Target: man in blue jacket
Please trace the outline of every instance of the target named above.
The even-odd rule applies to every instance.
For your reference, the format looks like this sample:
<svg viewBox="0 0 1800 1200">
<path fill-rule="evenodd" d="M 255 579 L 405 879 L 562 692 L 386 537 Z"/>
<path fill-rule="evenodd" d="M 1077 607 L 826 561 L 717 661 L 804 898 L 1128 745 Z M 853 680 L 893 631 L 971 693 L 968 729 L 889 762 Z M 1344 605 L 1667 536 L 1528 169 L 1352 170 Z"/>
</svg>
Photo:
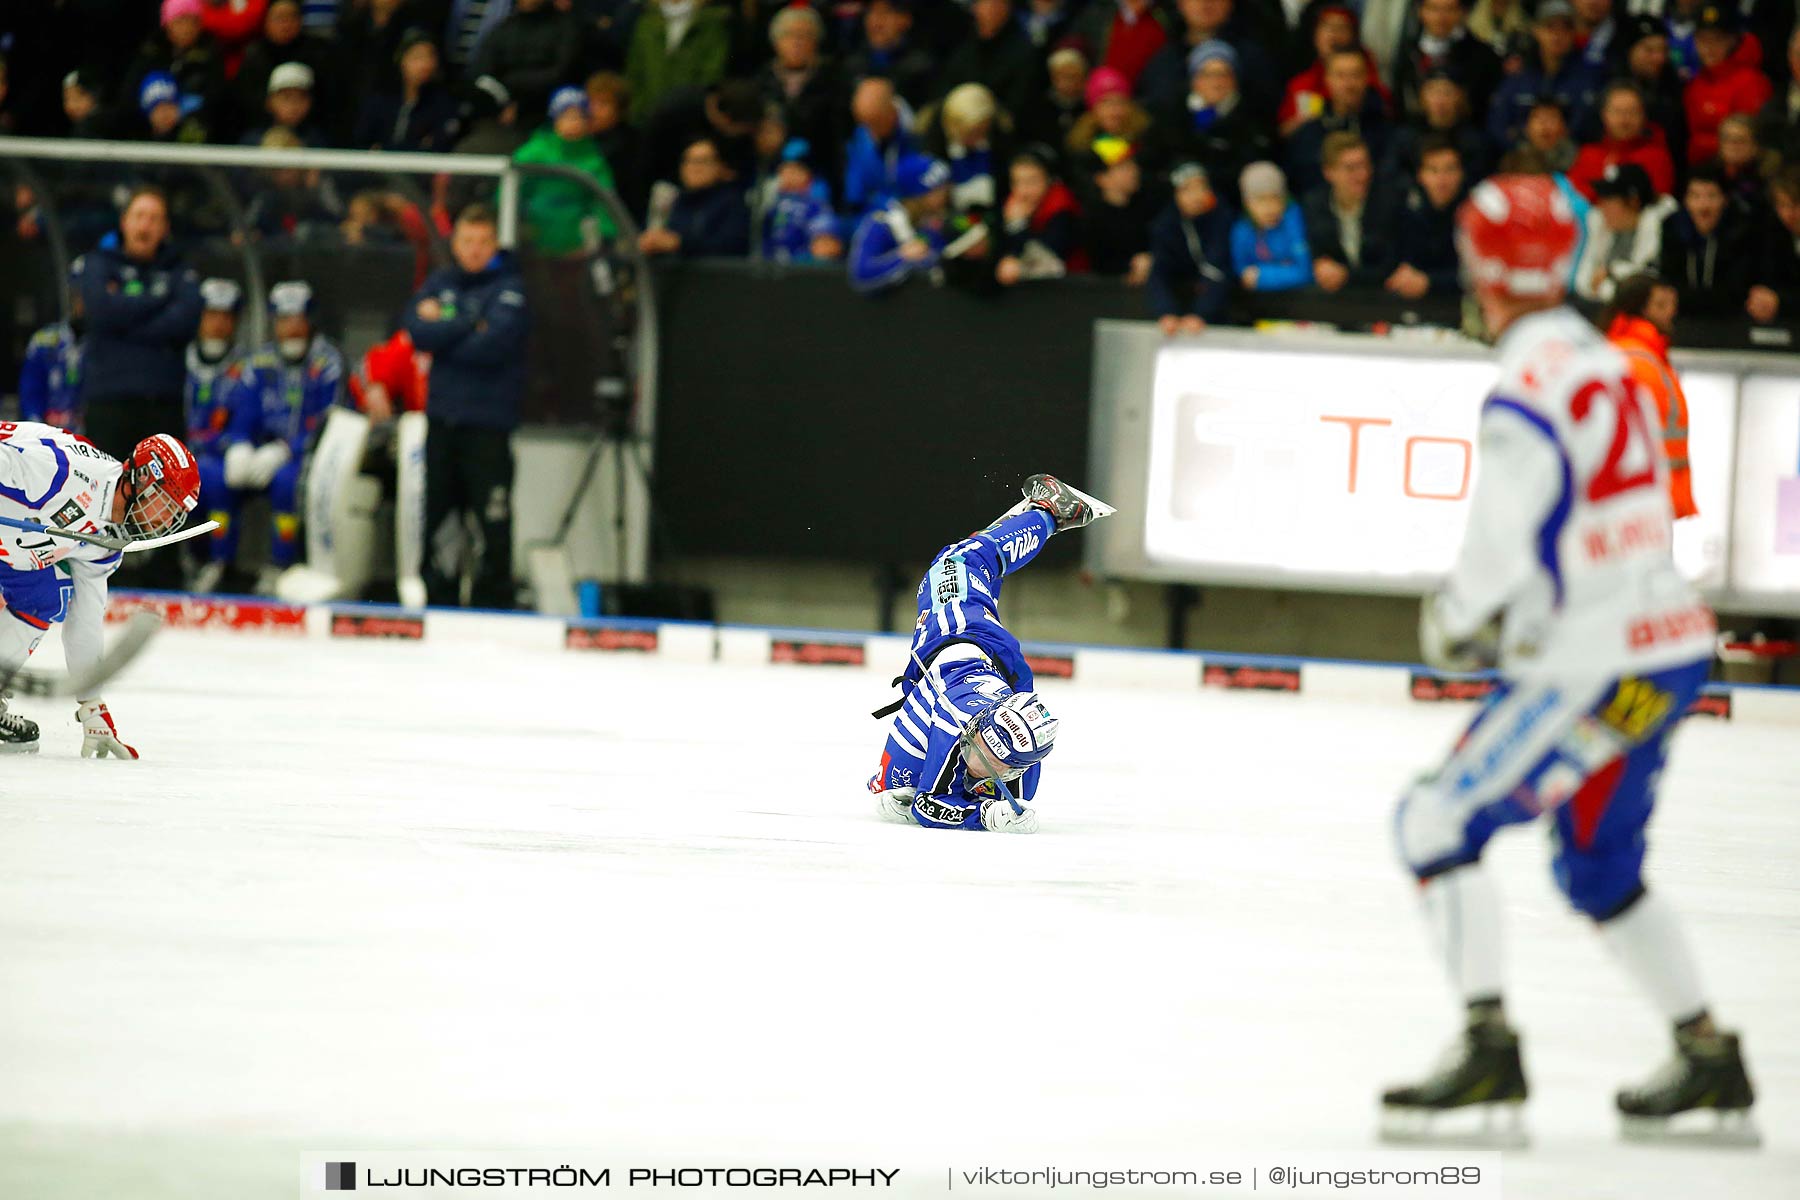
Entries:
<svg viewBox="0 0 1800 1200">
<path fill-rule="evenodd" d="M 159 189 L 146 186 L 134 190 L 125 207 L 118 232 L 106 234 L 98 247 L 78 260 L 72 273 L 87 323 L 81 398 L 86 416 L 86 436 L 103 451 L 124 462 L 139 442 L 163 430 L 182 428 L 182 393 L 185 380 L 185 347 L 197 330 L 202 306 L 198 275 L 170 248 L 167 200 Z"/>
<path fill-rule="evenodd" d="M 438 546 L 444 522 L 471 514 L 480 526 L 481 546 L 471 593 L 472 606 L 499 609 L 513 608 L 511 493 L 514 469 L 509 435 L 518 424 L 525 379 L 525 354 L 529 323 L 522 282 L 513 256 L 499 249 L 496 215 L 489 207 L 477 204 L 464 209 L 457 219 L 450 244 L 454 266 L 433 273 L 412 300 L 401 322 L 417 348 L 432 355 L 426 459 L 426 588 L 431 605 L 460 604 L 460 574 L 449 571 Z"/>
</svg>

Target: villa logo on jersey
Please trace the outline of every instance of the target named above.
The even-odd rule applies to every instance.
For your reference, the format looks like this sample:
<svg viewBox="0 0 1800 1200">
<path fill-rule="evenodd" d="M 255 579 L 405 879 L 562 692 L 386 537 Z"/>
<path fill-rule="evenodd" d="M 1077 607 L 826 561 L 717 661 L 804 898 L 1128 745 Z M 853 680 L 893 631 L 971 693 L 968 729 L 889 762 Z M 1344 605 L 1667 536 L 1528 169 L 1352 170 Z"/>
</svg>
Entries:
<svg viewBox="0 0 1800 1200">
<path fill-rule="evenodd" d="M 566 628 L 564 649 L 622 652 L 655 653 L 659 647 L 659 632 L 654 629 L 602 627 L 590 628 L 571 625 Z"/>
<path fill-rule="evenodd" d="M 1411 698 L 1416 701 L 1427 702 L 1466 701 L 1484 699 L 1498 687 L 1498 680 L 1491 678 L 1454 678 L 1431 672 L 1411 671 L 1409 685 Z"/>
<path fill-rule="evenodd" d="M 776 639 L 771 641 L 769 663 L 780 664 L 862 666 L 866 663 L 866 648 L 863 642 L 799 639 Z"/>
<path fill-rule="evenodd" d="M 1007 540 L 1003 545 L 1003 549 L 1010 561 L 1016 563 L 1024 556 L 1038 549 L 1040 542 L 1039 534 L 1032 530 L 1023 530 Z"/>
<path fill-rule="evenodd" d="M 1262 666 L 1250 664 L 1223 664 L 1203 663 L 1202 685 L 1233 690 L 1253 690 L 1298 693 L 1301 689 L 1301 671 L 1298 667 L 1278 666 Z"/>
<path fill-rule="evenodd" d="M 352 1162 L 330 1162 L 325 1165 L 325 1190 L 330 1191 L 356 1190 L 356 1164 Z"/>
</svg>

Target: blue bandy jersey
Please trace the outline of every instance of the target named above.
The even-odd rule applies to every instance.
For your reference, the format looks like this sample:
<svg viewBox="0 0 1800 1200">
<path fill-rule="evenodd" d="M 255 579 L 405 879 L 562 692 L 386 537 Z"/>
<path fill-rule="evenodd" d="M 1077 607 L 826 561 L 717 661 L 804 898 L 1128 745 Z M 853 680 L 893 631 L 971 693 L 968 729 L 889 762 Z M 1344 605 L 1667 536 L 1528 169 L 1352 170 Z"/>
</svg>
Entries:
<svg viewBox="0 0 1800 1200">
<path fill-rule="evenodd" d="M 78 421 L 82 346 L 70 325 L 64 321 L 39 329 L 30 340 L 18 385 L 21 421 L 46 423 L 58 428 L 71 429 Z"/>
<path fill-rule="evenodd" d="M 244 378 L 249 368 L 249 356 L 234 347 L 216 362 L 208 362 L 201 356 L 197 345 L 190 343 L 186 352 L 186 379 L 184 387 L 184 403 L 187 443 L 197 456 L 222 453 L 224 438 L 230 423 L 232 395 Z"/>
<path fill-rule="evenodd" d="M 981 647 L 1014 691 L 1033 690 L 1034 679 L 1016 638 L 1002 625 L 997 609 L 1004 577 L 1032 562 L 1055 531 L 1053 518 L 1039 508 L 1006 517 L 969 538 L 941 549 L 922 580 L 917 593 L 918 615 L 903 684 L 908 691 L 916 687 L 927 664 L 946 647 L 963 641 Z"/>
<path fill-rule="evenodd" d="M 270 346 L 254 354 L 237 387 L 232 389 L 230 423 L 221 448 L 242 442 L 256 447 L 279 439 L 286 442 L 296 459 L 304 452 L 309 436 L 321 426 L 329 409 L 343 400 L 346 375 L 340 352 L 321 335 L 315 335 L 304 357 L 296 364 L 289 364 Z"/>
</svg>

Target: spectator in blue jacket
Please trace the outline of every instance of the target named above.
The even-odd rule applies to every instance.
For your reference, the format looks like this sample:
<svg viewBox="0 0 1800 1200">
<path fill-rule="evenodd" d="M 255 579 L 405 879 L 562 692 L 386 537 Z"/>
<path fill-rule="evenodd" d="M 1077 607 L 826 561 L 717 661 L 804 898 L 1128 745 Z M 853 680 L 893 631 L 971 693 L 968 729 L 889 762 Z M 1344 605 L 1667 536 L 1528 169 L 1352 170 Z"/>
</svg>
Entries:
<svg viewBox="0 0 1800 1200">
<path fill-rule="evenodd" d="M 78 403 L 82 357 L 80 303 L 77 293 L 69 320 L 48 325 L 35 332 L 29 342 L 18 382 L 20 420 L 45 423 L 80 433 L 80 412 Z"/>
<path fill-rule="evenodd" d="M 530 325 L 522 281 L 511 255 L 499 249 L 497 219 L 492 209 L 476 203 L 460 212 L 451 237 L 452 266 L 431 274 L 414 297 L 401 321 L 417 349 L 433 355 L 427 409 L 425 579 L 430 604 L 451 606 L 461 602 L 461 583 L 437 548 L 444 524 L 470 513 L 481 527 L 481 549 L 469 600 L 476 608 L 513 608 L 511 495 L 514 467 L 509 434 L 517 427 L 525 383 L 525 350 Z"/>
<path fill-rule="evenodd" d="M 1416 181 L 1398 210 L 1394 239 L 1398 264 L 1383 285 L 1387 290 L 1407 300 L 1416 300 L 1426 295 L 1454 296 L 1459 293 L 1459 264 L 1455 241 L 1456 213 L 1465 192 L 1465 172 L 1458 147 L 1442 135 L 1431 135 L 1420 144 Z"/>
<path fill-rule="evenodd" d="M 820 183 L 815 179 L 810 160 L 811 145 L 804 139 L 794 137 L 784 146 L 776 172 L 774 196 L 763 216 L 762 257 L 779 262 L 809 262 L 838 259 L 843 253 L 843 245 L 837 235 L 837 221 Z"/>
<path fill-rule="evenodd" d="M 925 155 L 915 154 L 902 158 L 897 168 L 896 199 L 863 217 L 854 234 L 848 257 L 849 277 L 852 288 L 866 295 L 889 290 L 917 275 L 928 275 L 940 268 L 946 241 L 944 224 L 950 201 L 951 173 L 947 163 Z"/>
<path fill-rule="evenodd" d="M 1204 168 L 1193 162 L 1182 162 L 1169 175 L 1175 198 L 1154 222 L 1151 232 L 1152 263 L 1147 288 L 1152 308 L 1165 334 L 1198 333 L 1223 317 L 1231 295 L 1230 246 L 1231 212 L 1218 202 Z"/>
<path fill-rule="evenodd" d="M 747 195 L 728 166 L 717 142 L 708 136 L 691 141 L 681 155 L 679 170 L 681 190 L 668 214 L 666 227 L 653 226 L 639 235 L 639 250 L 646 255 L 674 254 L 683 257 L 744 257 L 749 253 L 750 217 Z"/>
<path fill-rule="evenodd" d="M 1489 104 L 1487 122 L 1488 136 L 1498 151 L 1508 150 L 1521 140 L 1527 118 L 1536 102 L 1549 96 L 1559 102 L 1578 138 L 1598 133 L 1594 119 L 1598 96 L 1606 77 L 1587 63 L 1576 49 L 1573 7 L 1568 0 L 1542 0 L 1536 10 L 1531 31 L 1536 50 L 1518 70 L 1505 77 Z"/>
<path fill-rule="evenodd" d="M 1240 175 L 1239 187 L 1246 213 L 1233 224 L 1231 238 L 1233 267 L 1244 289 L 1263 292 L 1293 290 L 1312 283 L 1312 260 L 1300 207 L 1289 196 L 1284 175 L 1276 165 L 1267 161 L 1248 164 Z"/>
<path fill-rule="evenodd" d="M 98 247 L 76 262 L 72 280 L 85 311 L 87 327 L 81 395 L 88 437 L 102 450 L 124 461 L 139 442 L 157 433 L 181 429 L 185 347 L 198 326 L 201 309 L 198 274 L 185 264 L 169 243 L 169 216 L 166 196 L 154 187 L 139 187 L 128 197 L 117 233 L 106 234 Z"/>
<path fill-rule="evenodd" d="M 887 78 L 873 77 L 862 80 L 853 93 L 851 110 L 856 126 L 847 144 L 841 203 L 853 226 L 856 218 L 885 206 L 894 198 L 897 166 L 902 158 L 917 151 L 917 144 L 908 128 L 896 97 L 894 83 Z"/>
</svg>

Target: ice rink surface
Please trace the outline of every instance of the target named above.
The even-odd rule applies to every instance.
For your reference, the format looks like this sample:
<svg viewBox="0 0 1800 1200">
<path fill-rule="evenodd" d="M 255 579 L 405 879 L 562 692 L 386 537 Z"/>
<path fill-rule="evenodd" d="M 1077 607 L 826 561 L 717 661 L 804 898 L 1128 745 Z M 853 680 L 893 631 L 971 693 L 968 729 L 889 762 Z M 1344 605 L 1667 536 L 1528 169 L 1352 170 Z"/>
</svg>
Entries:
<svg viewBox="0 0 1800 1200">
<path fill-rule="evenodd" d="M 1084 1166 L 1083 1156 L 1124 1152 L 1148 1166 L 1202 1168 L 1221 1156 L 1372 1151 L 1377 1087 L 1429 1067 L 1458 1020 L 1387 840 L 1392 797 L 1440 754 L 1470 710 L 1261 694 L 1046 687 L 1064 727 L 1039 800 L 1044 829 L 1035 837 L 936 832 L 879 823 L 862 788 L 879 756 L 886 671 L 684 665 L 626 656 L 168 632 L 107 698 L 142 763 L 82 762 L 67 702 L 21 703 L 45 728 L 41 755 L 0 761 L 0 1197 L 293 1197 L 303 1149 L 591 1147 L 602 1159 L 753 1157 L 762 1162 Z M 1492 853 L 1508 901 L 1513 1014 L 1525 1037 L 1533 1147 L 1505 1162 L 1507 1197 L 1800 1198 L 1800 730 L 1696 719 L 1678 737 L 1653 835 L 1650 877 L 1684 912 L 1721 1019 L 1744 1033 L 1766 1145 L 1754 1153 L 1621 1145 L 1609 1096 L 1665 1059 L 1667 1032 L 1552 888 L 1541 829 L 1502 835 Z"/>
</svg>

